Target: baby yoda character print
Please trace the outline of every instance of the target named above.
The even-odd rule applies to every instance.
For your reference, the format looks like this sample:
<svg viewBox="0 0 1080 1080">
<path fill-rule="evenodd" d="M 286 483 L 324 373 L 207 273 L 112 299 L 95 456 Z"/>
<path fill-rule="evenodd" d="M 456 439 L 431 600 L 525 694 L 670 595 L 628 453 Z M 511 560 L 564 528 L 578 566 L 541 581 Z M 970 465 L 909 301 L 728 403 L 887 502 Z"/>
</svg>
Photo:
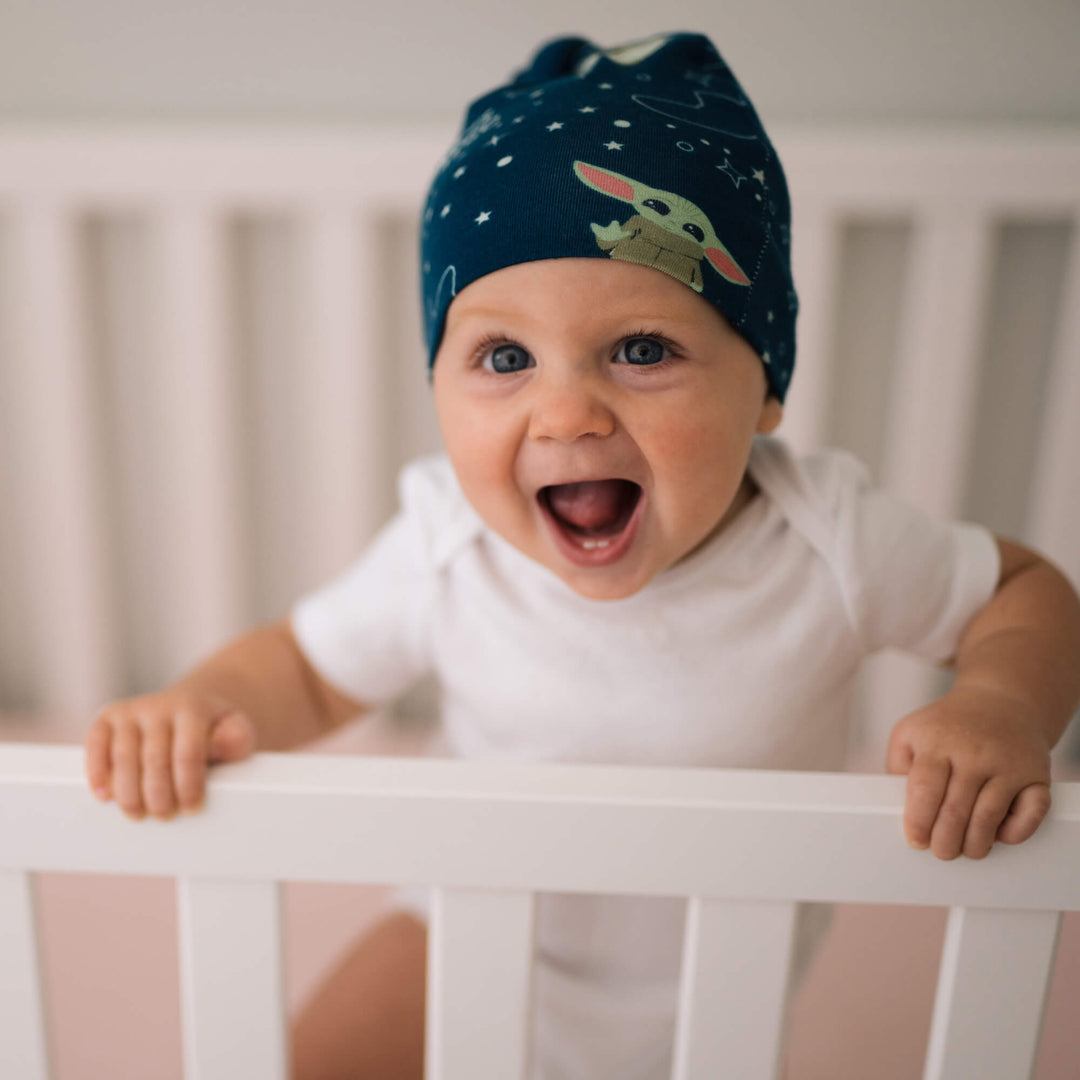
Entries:
<svg viewBox="0 0 1080 1080">
<path fill-rule="evenodd" d="M 703 287 L 701 261 L 705 257 L 727 281 L 748 287 L 751 281 L 717 237 L 706 215 L 696 204 L 674 193 L 652 187 L 608 169 L 575 160 L 573 167 L 577 177 L 593 189 L 631 203 L 637 212 L 621 225 L 616 219 L 606 226 L 590 223 L 599 247 L 613 258 L 655 267 L 667 273 L 701 293 Z"/>
</svg>

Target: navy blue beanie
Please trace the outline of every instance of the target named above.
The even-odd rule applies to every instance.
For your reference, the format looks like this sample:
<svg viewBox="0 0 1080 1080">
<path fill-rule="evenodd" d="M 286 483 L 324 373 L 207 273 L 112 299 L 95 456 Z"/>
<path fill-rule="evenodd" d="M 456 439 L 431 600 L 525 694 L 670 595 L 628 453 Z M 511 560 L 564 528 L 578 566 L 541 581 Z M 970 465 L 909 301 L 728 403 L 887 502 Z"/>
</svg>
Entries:
<svg viewBox="0 0 1080 1080">
<path fill-rule="evenodd" d="M 469 106 L 462 131 L 433 179 L 423 214 L 421 237 L 421 293 L 430 371 L 442 336 L 447 308 L 454 296 L 473 280 L 512 264 L 562 257 L 615 258 L 655 267 L 689 286 L 722 312 L 762 359 L 771 392 L 783 402 L 794 365 L 797 300 L 790 268 L 790 208 L 784 172 L 753 106 L 707 36 L 676 32 L 605 50 L 577 36 L 561 38 L 544 45 L 510 84 L 483 95 Z"/>
</svg>

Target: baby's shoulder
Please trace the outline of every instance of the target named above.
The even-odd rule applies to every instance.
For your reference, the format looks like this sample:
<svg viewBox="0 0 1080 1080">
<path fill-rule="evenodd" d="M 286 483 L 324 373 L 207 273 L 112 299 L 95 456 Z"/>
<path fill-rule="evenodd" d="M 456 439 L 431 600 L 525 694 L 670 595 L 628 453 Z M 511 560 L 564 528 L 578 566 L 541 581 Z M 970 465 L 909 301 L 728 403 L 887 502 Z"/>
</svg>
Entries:
<svg viewBox="0 0 1080 1080">
<path fill-rule="evenodd" d="M 408 521 L 418 539 L 421 556 L 430 567 L 436 569 L 443 567 L 460 551 L 483 531 L 483 523 L 466 499 L 446 453 L 434 453 L 415 459 L 402 469 L 398 481 L 398 493 L 402 516 Z"/>
<path fill-rule="evenodd" d="M 835 522 L 871 483 L 869 470 L 861 460 L 849 451 L 833 447 L 824 448 L 805 453 L 798 453 L 785 441 L 774 436 L 757 436 L 754 441 L 749 467 L 754 480 L 781 506 L 816 514 Z"/>
</svg>

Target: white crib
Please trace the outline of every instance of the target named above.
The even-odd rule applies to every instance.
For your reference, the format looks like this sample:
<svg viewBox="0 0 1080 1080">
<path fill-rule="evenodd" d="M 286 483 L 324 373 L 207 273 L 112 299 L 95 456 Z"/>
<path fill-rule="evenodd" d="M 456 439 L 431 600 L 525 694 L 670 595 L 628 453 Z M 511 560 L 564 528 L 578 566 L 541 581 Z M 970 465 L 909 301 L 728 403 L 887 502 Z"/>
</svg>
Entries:
<svg viewBox="0 0 1080 1080">
<path fill-rule="evenodd" d="M 1057 784 L 1052 812 L 1032 841 L 1014 848 L 997 847 L 984 861 L 944 863 L 902 844 L 902 777 L 715 770 L 500 764 L 266 753 L 219 771 L 211 783 L 207 813 L 180 821 L 131 823 L 87 794 L 78 747 L 0 746 L 0 1076 L 44 1080 L 49 1074 L 35 945 L 32 873 L 45 870 L 168 875 L 178 877 L 185 1073 L 192 1080 L 287 1077 L 277 882 L 284 879 L 431 884 L 435 890 L 429 945 L 426 1074 L 431 1080 L 502 1080 L 526 1075 L 533 896 L 535 890 L 686 896 L 689 904 L 673 1080 L 773 1079 L 778 1076 L 796 904 L 809 900 L 951 905 L 924 1080 L 1015 1080 L 1031 1076 L 1063 910 L 1080 910 L 1080 783 Z"/>
<path fill-rule="evenodd" d="M 417 326 L 408 222 L 450 130 L 65 132 L 0 129 L 0 537 L 0 692 L 42 713 L 86 718 L 105 700 L 156 684 L 346 564 L 389 512 L 396 466 L 434 440 Z M 205 817 L 134 827 L 88 796 L 76 748 L 0 745 L 0 1078 L 49 1075 L 34 942 L 33 873 L 54 870 L 175 876 L 179 879 L 186 1072 L 194 1078 L 285 1075 L 276 881 L 415 881 L 439 888 L 429 964 L 428 1075 L 435 1079 L 519 1077 L 525 1055 L 532 891 L 569 890 L 686 895 L 690 905 L 675 1076 L 776 1076 L 795 905 L 812 900 L 951 906 L 925 1077 L 1003 1080 L 1030 1075 L 1062 910 L 1080 910 L 1080 785 L 1057 784 L 1052 815 L 1029 844 L 944 866 L 900 840 L 901 779 L 885 777 L 513 766 L 270 755 L 216 773 Z M 797 375 L 782 433 L 802 449 L 860 434 L 844 428 L 836 401 L 855 384 L 877 401 L 864 420 L 877 477 L 931 511 L 958 517 L 999 488 L 1014 493 L 1005 531 L 1044 550 L 1077 582 L 1080 575 L 1080 151 L 1078 132 L 776 132 L 794 203 L 793 247 L 801 308 Z M 867 685 L 863 709 L 869 747 L 897 717 L 933 692 L 935 673 L 885 656 Z M 1056 230 L 1055 288 L 1034 290 L 1046 304 L 1034 314 L 1009 308 L 1008 265 L 1026 267 L 1023 243 L 1005 244 L 1002 230 L 1034 222 Z M 901 272 L 870 284 L 851 233 L 865 223 L 903 226 Z M 254 220 L 282 224 L 287 234 L 255 243 L 283 250 L 286 270 L 236 272 L 237 232 Z M 247 368 L 236 341 L 248 285 L 263 272 L 295 310 L 284 334 L 273 302 L 247 328 Z M 869 344 L 839 296 L 896 332 L 870 376 L 835 359 Z M 1016 363 L 993 366 L 994 343 L 1012 326 L 1042 355 L 1036 380 Z M 133 293 L 108 297 L 101 266 L 121 248 L 134 257 Z M 119 241 L 92 240 L 102 221 L 121 226 Z M 107 307 L 138 317 L 117 323 L 101 316 Z M 109 366 L 102 358 L 127 352 L 137 362 Z M 892 315 L 869 308 L 895 292 Z"/>
<path fill-rule="evenodd" d="M 392 510 L 395 473 L 404 460 L 438 445 L 419 331 L 414 234 L 422 192 L 453 134 L 449 130 L 257 131 L 26 131 L 0 127 L 0 496 L 6 511 L 0 538 L 0 687 L 19 707 L 82 716 L 114 696 L 159 685 L 259 617 L 277 617 L 296 596 L 340 571 Z M 775 132 L 792 191 L 795 276 L 801 302 L 796 375 L 780 433 L 801 450 L 839 441 L 865 456 L 880 481 L 934 514 L 991 517 L 987 524 L 1041 549 L 1080 583 L 1080 337 L 1080 132 L 1017 130 L 947 132 Z M 874 730 L 927 695 L 927 675 L 887 659 L 868 696 Z M 1057 260 L 1035 268 L 1023 243 L 1006 243 L 1012 226 L 1044 227 L 1053 234 Z M 863 225 L 884 226 L 894 272 L 861 261 L 852 238 Z M 1009 336 L 1022 338 L 1012 353 L 998 354 Z M 252 223 L 274 227 L 251 240 Z"/>
</svg>

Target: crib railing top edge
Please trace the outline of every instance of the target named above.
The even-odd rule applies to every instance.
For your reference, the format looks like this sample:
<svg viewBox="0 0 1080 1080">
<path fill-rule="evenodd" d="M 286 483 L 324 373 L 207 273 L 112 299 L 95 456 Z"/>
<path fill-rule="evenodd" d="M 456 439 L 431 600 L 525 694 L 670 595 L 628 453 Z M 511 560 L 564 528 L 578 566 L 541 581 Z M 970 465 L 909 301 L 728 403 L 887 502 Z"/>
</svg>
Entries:
<svg viewBox="0 0 1080 1080">
<path fill-rule="evenodd" d="M 747 806 L 784 807 L 794 811 L 824 807 L 896 814 L 902 807 L 905 777 L 880 774 L 688 766 L 467 760 L 373 755 L 259 752 L 242 762 L 214 767 L 214 783 L 222 789 L 349 794 L 393 793 L 398 795 L 496 798 L 713 807 Z M 0 742 L 0 783 L 85 783 L 81 746 Z M 1064 819 L 1080 821 L 1080 781 L 1055 783 L 1055 812 Z"/>
<path fill-rule="evenodd" d="M 81 207 L 184 197 L 258 205 L 260 200 L 349 199 L 383 200 L 410 210 L 456 134 L 449 123 L 300 124 L 66 125 L 0 123 L 0 198 L 10 201 L 52 201 Z M 1080 206 L 1080 126 L 967 125 L 951 124 L 885 127 L 776 125 L 773 135 L 798 201 L 843 208 L 853 204 L 894 210 L 955 199 L 992 208 L 1054 207 L 1063 213 Z"/>
<path fill-rule="evenodd" d="M 1080 875 L 1073 873 L 1080 851 L 1080 783 L 1057 784 L 1050 817 L 1031 841 L 1012 848 L 997 845 L 987 860 L 946 863 L 906 847 L 900 829 L 903 777 L 476 762 L 309 755 L 258 755 L 241 764 L 219 767 L 210 781 L 206 813 L 168 822 L 128 822 L 113 805 L 98 805 L 85 787 L 79 747 L 0 745 L 0 868 L 264 879 L 418 883 L 465 887 L 771 899 L 795 899 L 1080 910 Z"/>
</svg>

